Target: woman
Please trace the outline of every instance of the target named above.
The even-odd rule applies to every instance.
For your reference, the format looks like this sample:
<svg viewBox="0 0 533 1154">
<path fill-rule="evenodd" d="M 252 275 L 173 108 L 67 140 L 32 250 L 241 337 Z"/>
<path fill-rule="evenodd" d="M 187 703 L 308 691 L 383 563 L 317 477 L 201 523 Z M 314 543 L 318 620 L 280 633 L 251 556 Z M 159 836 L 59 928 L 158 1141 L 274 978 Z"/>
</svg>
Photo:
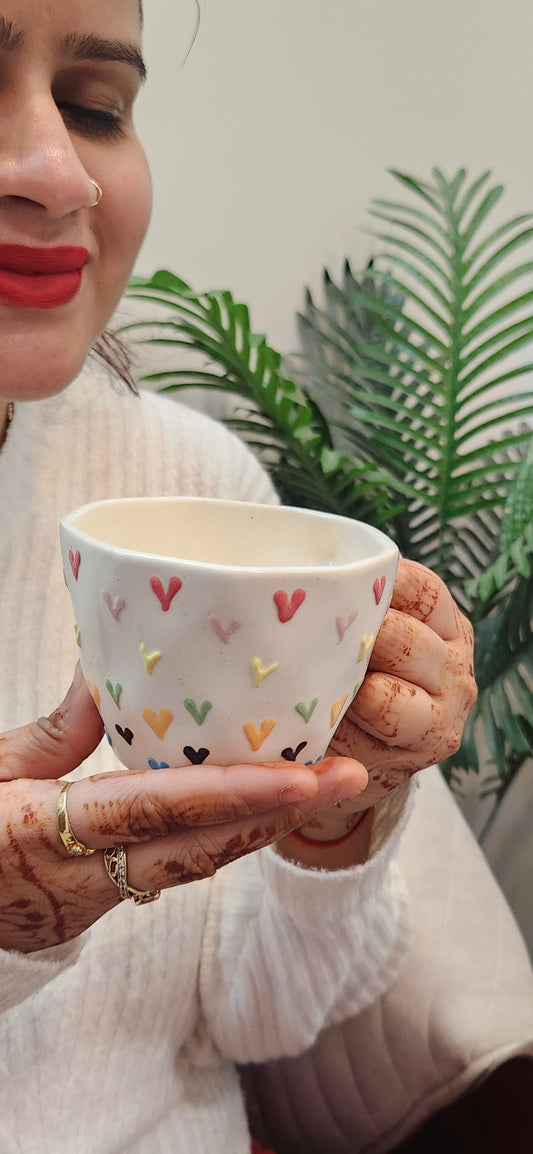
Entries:
<svg viewBox="0 0 533 1154">
<path fill-rule="evenodd" d="M 97 497 L 176 492 L 267 501 L 276 499 L 267 478 L 242 444 L 212 421 L 157 397 L 124 395 L 82 368 L 124 289 L 149 220 L 151 195 L 146 161 L 133 127 L 132 108 L 144 75 L 139 0 L 0 0 L 0 358 L 2 642 L 0 772 L 0 1058 L 0 1150 L 53 1154 L 67 1145 L 79 1154 L 186 1152 L 246 1153 L 250 1144 L 234 1063 L 260 1060 L 309 1047 L 322 1027 L 367 1008 L 393 980 L 409 949 L 409 903 L 394 856 L 413 799 L 410 775 L 455 749 L 473 695 L 471 630 L 440 581 L 421 566 L 402 561 L 392 606 L 374 649 L 371 673 L 335 737 L 331 755 L 313 770 L 299 765 L 177 768 L 144 773 L 118 772 L 79 670 L 62 705 L 54 709 L 76 651 L 57 543 L 57 521 L 70 507 Z"/>
</svg>

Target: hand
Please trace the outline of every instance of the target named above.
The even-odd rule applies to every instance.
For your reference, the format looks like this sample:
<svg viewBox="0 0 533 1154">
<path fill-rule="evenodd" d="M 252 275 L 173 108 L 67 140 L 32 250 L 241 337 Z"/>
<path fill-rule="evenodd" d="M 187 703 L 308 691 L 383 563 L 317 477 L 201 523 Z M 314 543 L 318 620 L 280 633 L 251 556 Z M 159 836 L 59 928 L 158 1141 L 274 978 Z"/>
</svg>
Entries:
<svg viewBox="0 0 533 1154">
<path fill-rule="evenodd" d="M 128 883 L 140 890 L 162 889 L 212 875 L 224 864 L 279 839 L 318 810 L 363 790 L 367 779 L 364 767 L 333 757 L 312 768 L 293 764 L 255 765 L 224 767 L 208 765 L 145 772 L 119 771 L 74 782 L 68 793 L 68 815 L 73 832 L 81 842 L 97 851 L 120 843 L 128 847 Z M 59 837 L 55 810 L 62 783 L 56 779 L 70 772 L 91 753 L 102 737 L 102 723 L 79 670 L 64 702 L 51 717 L 0 736 L 0 948 L 32 952 L 74 938 L 120 901 L 119 891 L 105 872 L 102 854 L 70 858 Z"/>
<path fill-rule="evenodd" d="M 367 768 L 369 779 L 367 787 L 361 795 L 313 818 L 305 831 L 312 838 L 336 838 L 354 824 L 354 816 L 369 808 L 416 772 L 447 757 L 458 749 L 466 717 L 476 698 L 476 689 L 473 670 L 473 629 L 460 611 L 443 582 L 427 568 L 413 561 L 401 560 L 391 604 L 376 641 L 365 681 L 334 735 L 328 752 L 360 760 Z"/>
</svg>

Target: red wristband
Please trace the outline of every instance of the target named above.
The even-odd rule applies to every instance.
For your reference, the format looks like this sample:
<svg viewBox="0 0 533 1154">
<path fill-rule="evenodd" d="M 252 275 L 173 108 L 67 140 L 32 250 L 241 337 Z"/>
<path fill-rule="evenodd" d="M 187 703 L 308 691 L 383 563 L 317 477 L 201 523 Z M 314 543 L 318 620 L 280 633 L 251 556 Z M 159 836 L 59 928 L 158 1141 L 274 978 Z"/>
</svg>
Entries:
<svg viewBox="0 0 533 1154">
<path fill-rule="evenodd" d="M 307 847 L 319 849 L 323 849 L 339 847 L 349 841 L 354 834 L 361 829 L 364 823 L 372 813 L 372 809 L 369 808 L 355 825 L 343 835 L 335 839 L 329 840 L 317 840 L 307 837 L 298 829 L 292 830 L 288 836 L 295 838 L 299 843 Z"/>
</svg>

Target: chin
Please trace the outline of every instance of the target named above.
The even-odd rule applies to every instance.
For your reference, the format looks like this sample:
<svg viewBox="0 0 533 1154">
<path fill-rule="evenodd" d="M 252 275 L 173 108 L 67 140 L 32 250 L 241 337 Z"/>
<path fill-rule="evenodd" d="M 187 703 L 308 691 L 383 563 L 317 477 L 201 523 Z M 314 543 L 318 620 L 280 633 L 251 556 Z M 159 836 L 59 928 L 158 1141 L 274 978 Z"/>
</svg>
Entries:
<svg viewBox="0 0 533 1154">
<path fill-rule="evenodd" d="M 92 336 L 75 332 L 41 330 L 40 335 L 27 333 L 25 339 L 4 337 L 0 341 L 0 392 L 5 399 L 16 401 L 33 401 L 50 397 L 59 393 L 71 383 L 82 370 L 93 342 Z"/>
</svg>

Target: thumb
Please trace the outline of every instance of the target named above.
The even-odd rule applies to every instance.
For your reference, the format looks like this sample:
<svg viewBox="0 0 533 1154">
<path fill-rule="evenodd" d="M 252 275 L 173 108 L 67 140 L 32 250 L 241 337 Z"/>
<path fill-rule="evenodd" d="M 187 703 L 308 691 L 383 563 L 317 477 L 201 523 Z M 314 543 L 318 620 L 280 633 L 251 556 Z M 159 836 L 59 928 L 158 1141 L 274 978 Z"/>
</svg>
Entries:
<svg viewBox="0 0 533 1154">
<path fill-rule="evenodd" d="M 61 705 L 48 717 L 44 717 L 25 726 L 8 731 L 0 736 L 0 782 L 24 777 L 53 779 L 60 778 L 78 766 L 99 745 L 103 732 L 103 724 L 83 678 L 80 665 L 78 663 L 73 681 Z"/>
</svg>

